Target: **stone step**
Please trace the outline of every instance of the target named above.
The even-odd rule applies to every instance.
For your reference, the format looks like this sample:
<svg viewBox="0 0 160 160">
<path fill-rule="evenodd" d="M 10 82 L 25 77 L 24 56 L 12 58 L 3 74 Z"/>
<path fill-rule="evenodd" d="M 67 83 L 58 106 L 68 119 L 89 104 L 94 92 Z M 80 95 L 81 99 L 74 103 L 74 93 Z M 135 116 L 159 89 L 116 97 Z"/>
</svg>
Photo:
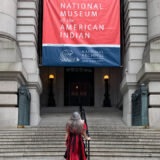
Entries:
<svg viewBox="0 0 160 160">
<path fill-rule="evenodd" d="M 119 139 L 124 138 L 124 139 L 128 138 L 133 139 L 133 138 L 140 139 L 158 139 L 156 140 L 160 139 L 160 134 L 132 134 L 122 133 L 124 134 L 120 133 L 112 133 L 114 134 L 108 133 L 90 133 L 90 135 L 94 140 L 94 138 L 101 139 L 115 138 Z M 7 138 L 13 138 L 11 137 L 18 138 L 18 137 L 25 138 L 29 138 L 27 137 L 33 138 L 37 137 L 46 138 L 46 137 L 50 138 L 54 137 L 52 138 L 56 138 L 60 137 L 63 138 L 65 135 L 65 133 L 60 133 L 46 132 L 48 133 L 43 132 L 39 132 L 37 133 L 23 133 L 9 134 L 5 133 L 7 134 L 0 134 L 0 139 Z"/>
<path fill-rule="evenodd" d="M 88 125 L 89 130 L 92 131 L 102 131 L 100 130 L 105 131 L 125 131 L 123 130 L 130 132 L 130 131 L 137 132 L 157 132 L 157 133 L 159 132 L 160 134 L 160 130 L 150 129 L 144 129 L 143 127 L 139 128 L 133 128 L 135 127 L 131 128 L 121 127 L 103 126 L 92 126 Z M 27 132 L 32 131 L 65 131 L 65 127 L 66 128 L 64 124 L 64 126 L 60 125 L 62 126 L 57 126 L 43 127 L 35 128 L 29 127 L 21 129 L 22 128 L 14 129 L 16 128 L 12 129 L 0 129 L 0 132 L 24 132 L 29 131 Z"/>
<path fill-rule="evenodd" d="M 149 157 L 143 157 L 145 158 L 141 157 L 138 157 L 139 158 L 137 159 L 137 157 L 127 157 L 128 156 L 124 157 L 111 157 L 101 156 L 97 156 L 95 157 L 91 156 L 91 160 L 154 160 L 159 160 L 159 158 L 151 157 L 153 158 Z M 6 158 L 2 160 L 64 160 L 66 160 L 61 156 L 55 156 L 54 155 L 54 159 L 53 158 L 53 157 L 47 156 L 40 157 L 36 156 L 37 157 L 20 157 L 12 158 L 14 157 L 10 158 Z"/>
<path fill-rule="evenodd" d="M 144 140 L 146 139 L 150 141 L 153 140 L 158 140 L 156 141 L 160 140 L 160 136 L 158 135 L 132 135 L 122 134 L 116 135 L 106 134 L 100 135 L 90 134 L 90 135 L 92 138 L 92 140 L 109 140 L 111 139 L 120 140 L 124 139 L 125 140 L 127 139 L 132 141 L 133 140 Z M 25 135 L 19 135 L 15 134 L 17 135 L 1 135 L 0 137 L 0 141 L 4 141 L 7 140 L 9 141 L 13 139 L 17 140 L 22 139 L 33 139 L 50 140 L 58 140 L 56 139 L 60 140 L 63 140 L 65 136 L 65 134 L 53 134 L 47 135 L 45 134 L 41 135 L 42 134 L 33 135 L 35 134 L 31 135 L 33 134 Z"/>
<path fill-rule="evenodd" d="M 103 144 L 99 145 L 95 144 L 91 144 L 90 147 L 93 148 L 98 149 L 96 148 L 101 148 L 106 150 L 111 149 L 116 149 L 114 148 L 119 149 L 158 149 L 159 151 L 160 147 L 159 145 L 132 145 L 131 144 L 129 145 L 124 145 L 110 144 L 106 145 L 108 144 Z M 11 148 L 12 149 L 17 148 L 15 149 L 28 148 L 26 149 L 31 148 L 62 148 L 62 151 L 65 147 L 65 144 L 63 143 L 64 144 L 60 143 L 62 144 L 58 143 L 54 143 L 56 144 L 33 144 L 35 145 L 31 144 L 25 144 L 22 146 L 21 144 L 13 145 L 15 144 L 11 145 L 6 144 L 4 145 L 0 145 L 0 149 L 7 149 Z"/>
<path fill-rule="evenodd" d="M 109 152 L 120 153 L 118 152 L 123 153 L 159 153 L 160 155 L 159 148 L 157 149 L 153 148 L 155 149 L 141 149 L 137 148 L 136 150 L 136 148 L 133 150 L 134 149 L 122 148 L 95 148 L 96 147 L 92 148 L 92 146 L 90 150 L 92 154 L 99 152 Z M 8 153 L 15 152 L 13 153 L 20 152 L 24 152 L 22 153 L 27 152 L 60 152 L 64 153 L 66 149 L 65 148 L 64 146 L 63 148 L 55 147 L 49 148 L 45 147 L 47 148 L 10 148 L 0 149 L 0 153 Z"/>
<path fill-rule="evenodd" d="M 136 135 L 136 134 L 139 135 L 137 134 L 142 135 L 160 135 L 160 132 L 154 132 L 140 131 L 142 132 L 136 131 L 138 132 L 134 131 L 136 132 L 132 131 L 126 131 L 122 130 L 124 131 L 91 131 L 88 133 L 97 134 L 110 134 L 114 135 L 112 134 L 116 135 L 121 134 Z M 16 134 L 18 135 L 23 134 L 21 135 L 30 134 L 42 134 L 40 133 L 44 134 L 42 133 L 50 134 L 54 133 L 55 134 L 64 134 L 65 132 L 65 130 L 61 130 L 63 131 L 59 130 L 60 131 L 53 130 L 47 130 L 49 131 L 45 130 L 47 131 L 41 130 L 43 131 L 15 131 L 11 132 L 13 131 L 5 132 L 0 132 L 0 135 L 16 135 Z"/>
<path fill-rule="evenodd" d="M 45 139 L 47 138 L 40 139 L 42 138 L 25 138 L 27 139 L 23 138 L 16 139 L 14 138 L 15 139 L 9 138 L 11 139 L 0 139 L 0 145 L 1 144 L 2 144 L 1 142 L 7 142 L 5 143 L 14 142 L 54 142 L 52 143 L 57 142 L 63 142 L 64 140 L 63 138 Z M 97 142 L 118 142 L 116 141 L 121 142 L 142 142 L 146 143 L 149 142 L 156 143 L 160 143 L 160 139 L 156 140 L 157 139 L 126 139 L 128 138 L 124 139 L 119 139 L 110 138 L 106 139 L 92 139 L 92 142 L 90 143 Z"/>
<path fill-rule="evenodd" d="M 108 151 L 104 152 L 91 152 L 91 158 L 92 156 L 96 157 L 94 156 L 99 156 L 104 157 L 102 156 L 113 157 L 138 157 L 136 158 L 143 157 L 141 158 L 147 157 L 151 157 L 149 158 L 153 157 L 160 158 L 160 153 L 135 153 L 117 152 L 111 151 L 107 152 Z M 24 157 L 41 156 L 54 156 L 52 157 L 57 156 L 63 156 L 64 154 L 64 152 L 48 152 L 42 151 L 44 152 L 16 152 L 4 153 L 0 153 L 0 157 Z"/>
<path fill-rule="evenodd" d="M 95 135 L 145 135 L 143 136 L 147 135 L 146 136 L 148 135 L 153 136 L 160 135 L 160 132 L 152 132 L 140 131 L 142 132 L 137 131 L 133 132 L 135 131 L 126 131 L 122 130 L 124 131 L 89 131 L 90 134 Z M 58 130 L 60 131 L 54 130 L 50 130 L 46 131 L 48 130 L 44 131 L 42 130 L 40 131 L 24 131 L 20 132 L 22 131 L 4 132 L 0 132 L 0 136 L 3 135 L 7 135 L 5 136 L 10 135 L 34 135 L 43 134 L 50 135 L 52 134 L 57 135 L 57 134 L 61 135 L 65 134 L 65 130 Z"/>
<path fill-rule="evenodd" d="M 92 140 L 90 143 L 91 156 L 90 160 L 113 160 L 112 158 L 119 160 L 132 160 L 134 157 L 134 160 L 143 160 L 141 159 L 150 160 L 156 160 L 160 160 L 160 131 L 152 129 L 144 129 L 142 126 L 138 127 L 128 127 L 124 125 L 120 119 L 120 113 L 116 112 L 116 115 L 112 115 L 112 109 L 109 113 L 106 109 L 106 111 L 97 114 L 93 111 L 92 113 L 87 112 L 87 117 L 89 129 Z M 11 160 L 13 157 L 17 160 L 53 160 L 64 160 L 63 156 L 65 151 L 65 144 L 64 140 L 65 134 L 65 122 L 70 118 L 71 113 L 60 113 L 56 114 L 42 115 L 42 120 L 39 127 L 26 127 L 22 129 L 11 129 L 9 130 L 5 129 L 0 131 L 0 159 L 8 157 Z"/>
<path fill-rule="evenodd" d="M 107 141 L 92 141 L 90 142 L 92 146 L 93 144 L 98 145 L 116 145 L 114 144 L 119 145 L 149 145 L 153 146 L 160 145 L 160 142 L 154 141 L 153 143 L 152 141 L 150 142 L 151 141 L 146 142 L 140 141 L 136 142 L 128 141 L 130 142 L 124 141 L 121 142 L 117 141 L 109 141 L 111 142 Z M 55 145 L 60 144 L 64 144 L 64 142 L 58 141 L 59 142 L 53 141 L 30 141 L 32 142 L 26 141 L 9 141 L 7 142 L 1 142 L 0 145 L 43 145 L 50 144 Z"/>
<path fill-rule="evenodd" d="M 95 131 L 99 132 L 103 131 L 102 132 L 106 131 L 109 132 L 132 132 L 147 133 L 153 132 L 154 133 L 159 133 L 160 135 L 160 130 L 149 129 L 137 128 L 124 128 L 118 127 L 120 128 L 100 127 L 90 127 L 89 125 L 89 131 L 91 132 L 95 132 Z M 0 133 L 7 133 L 22 132 L 37 132 L 48 131 L 46 132 L 53 131 L 65 131 L 66 129 L 66 127 L 64 126 L 59 127 L 53 126 L 55 127 L 51 127 L 37 128 L 33 128 L 13 129 L 4 130 L 0 129 Z"/>
<path fill-rule="evenodd" d="M 137 157 L 109 157 L 103 156 L 99 156 L 93 157 L 92 155 L 91 160 L 158 160 L 159 160 L 159 158 L 155 158 L 151 157 L 153 158 L 148 157 L 147 159 L 147 157 L 143 158 L 144 157 L 138 157 L 139 158 L 137 159 Z M 54 155 L 54 159 L 53 158 L 53 157 L 47 156 L 48 157 L 42 156 L 44 157 L 40 156 L 42 157 L 29 157 L 25 158 L 27 157 L 20 158 L 22 157 L 10 158 L 6 158 L 2 160 L 6 160 L 66 160 L 62 157 L 60 156 L 55 156 Z"/>
</svg>

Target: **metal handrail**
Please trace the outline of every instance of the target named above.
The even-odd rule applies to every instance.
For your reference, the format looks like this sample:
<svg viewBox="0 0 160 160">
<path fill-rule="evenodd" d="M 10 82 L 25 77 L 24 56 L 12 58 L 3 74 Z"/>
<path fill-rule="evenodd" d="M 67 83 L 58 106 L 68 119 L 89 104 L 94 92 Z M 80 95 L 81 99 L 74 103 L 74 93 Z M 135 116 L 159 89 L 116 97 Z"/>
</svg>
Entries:
<svg viewBox="0 0 160 160">
<path fill-rule="evenodd" d="M 84 121 L 87 127 L 86 133 L 89 138 L 89 132 L 87 122 L 85 111 L 83 107 L 81 105 L 80 107 L 80 111 L 81 117 Z M 85 139 L 86 149 L 88 146 L 87 152 L 88 150 L 87 159 L 90 160 L 90 141 L 86 140 Z"/>
</svg>

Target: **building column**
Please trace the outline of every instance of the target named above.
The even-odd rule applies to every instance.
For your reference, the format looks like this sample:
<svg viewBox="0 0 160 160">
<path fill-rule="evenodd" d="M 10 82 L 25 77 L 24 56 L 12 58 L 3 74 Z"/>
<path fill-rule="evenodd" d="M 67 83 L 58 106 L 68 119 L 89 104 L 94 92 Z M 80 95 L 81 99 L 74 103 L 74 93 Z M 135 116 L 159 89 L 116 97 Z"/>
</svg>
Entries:
<svg viewBox="0 0 160 160">
<path fill-rule="evenodd" d="M 17 14 L 18 12 L 17 19 L 17 40 L 20 47 L 21 52 L 22 56 L 22 61 L 25 69 L 27 73 L 28 77 L 26 84 L 31 94 L 30 124 L 30 125 L 34 126 L 39 124 L 40 120 L 40 96 L 42 89 L 42 87 L 39 70 L 39 59 L 37 50 L 38 36 L 38 16 L 39 0 L 21 1 L 19 0 L 17 10 L 18 8 Z"/>
<path fill-rule="evenodd" d="M 148 42 L 147 42 L 143 57 L 144 57 L 143 67 L 142 68 L 138 74 L 138 78 L 142 81 L 148 83 L 149 93 L 149 123 L 150 127 L 160 128 L 160 69 L 159 71 L 160 65 L 160 28 L 159 30 L 160 22 L 160 16 L 159 12 L 160 8 L 160 1 L 158 0 L 149 0 L 147 1 L 148 13 Z"/>
<path fill-rule="evenodd" d="M 0 56 L 0 123 L 1 121 L 0 126 L 3 127 L 10 127 L 8 126 L 16 127 L 18 123 L 18 107 L 17 109 L 18 101 L 18 97 L 17 95 L 18 89 L 21 84 L 25 84 L 27 77 L 27 75 L 21 61 L 21 53 L 19 47 L 18 47 L 16 38 L 17 38 L 16 34 L 17 12 L 17 0 L 1 0 L 0 3 Z"/>
<path fill-rule="evenodd" d="M 138 83 L 137 78 L 136 79 L 137 74 L 141 68 L 142 67 L 143 53 L 147 39 L 147 10 L 146 1 L 142 0 L 136 1 L 128 0 L 124 0 L 122 6 L 122 13 L 124 10 L 124 17 L 122 17 L 124 22 L 124 49 L 125 53 L 121 53 L 124 55 L 123 62 L 124 60 L 123 79 L 121 83 L 121 92 L 123 96 L 123 120 L 129 127 L 132 123 L 131 121 L 132 115 L 132 109 L 131 98 L 132 94 L 136 89 L 138 87 Z"/>
</svg>

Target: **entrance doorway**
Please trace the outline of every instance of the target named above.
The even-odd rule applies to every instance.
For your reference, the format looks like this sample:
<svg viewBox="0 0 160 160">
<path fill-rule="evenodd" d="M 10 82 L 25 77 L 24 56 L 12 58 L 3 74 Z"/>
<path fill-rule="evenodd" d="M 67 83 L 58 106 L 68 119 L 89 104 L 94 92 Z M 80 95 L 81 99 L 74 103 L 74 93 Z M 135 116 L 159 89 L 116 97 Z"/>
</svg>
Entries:
<svg viewBox="0 0 160 160">
<path fill-rule="evenodd" d="M 94 68 L 82 68 L 66 67 L 64 71 L 64 105 L 67 106 L 80 106 L 78 105 L 87 106 L 94 106 Z"/>
</svg>

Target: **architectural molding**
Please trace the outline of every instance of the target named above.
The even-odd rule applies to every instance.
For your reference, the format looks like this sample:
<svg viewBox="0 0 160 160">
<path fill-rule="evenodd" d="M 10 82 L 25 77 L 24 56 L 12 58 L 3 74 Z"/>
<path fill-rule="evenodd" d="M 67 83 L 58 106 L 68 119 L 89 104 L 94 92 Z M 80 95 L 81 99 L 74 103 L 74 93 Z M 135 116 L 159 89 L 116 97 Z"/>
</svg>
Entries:
<svg viewBox="0 0 160 160">
<path fill-rule="evenodd" d="M 137 79 L 138 83 L 146 82 L 155 81 L 160 81 L 160 63 L 145 63 L 137 74 Z"/>
</svg>

